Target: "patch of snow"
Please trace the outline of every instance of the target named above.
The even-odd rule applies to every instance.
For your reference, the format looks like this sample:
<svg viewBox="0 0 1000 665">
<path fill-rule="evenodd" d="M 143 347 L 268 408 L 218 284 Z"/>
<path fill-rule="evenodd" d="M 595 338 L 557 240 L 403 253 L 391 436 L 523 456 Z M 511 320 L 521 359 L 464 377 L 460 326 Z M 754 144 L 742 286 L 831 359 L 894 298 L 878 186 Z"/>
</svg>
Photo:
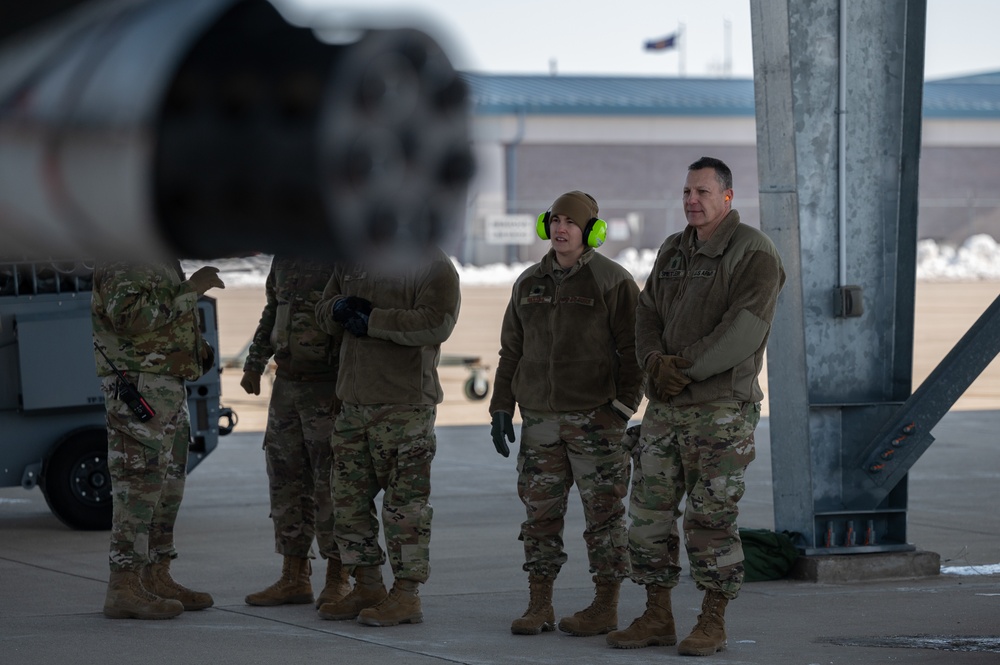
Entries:
<svg viewBox="0 0 1000 665">
<path fill-rule="evenodd" d="M 969 237 L 960 247 L 940 245 L 933 240 L 918 241 L 916 277 L 922 281 L 959 281 L 1000 280 L 1000 245 L 989 235 L 980 234 Z M 264 285 L 271 262 L 271 255 L 259 255 L 245 258 L 216 260 L 207 262 L 185 261 L 181 263 L 187 275 L 207 263 L 218 267 L 227 288 L 256 287 Z M 464 286 L 499 286 L 512 285 L 515 280 L 531 263 L 504 264 L 500 263 L 481 266 L 463 265 L 453 259 Z M 647 278 L 655 260 L 656 250 L 650 249 L 639 250 L 629 248 L 612 258 L 624 267 L 641 283 Z"/>
</svg>

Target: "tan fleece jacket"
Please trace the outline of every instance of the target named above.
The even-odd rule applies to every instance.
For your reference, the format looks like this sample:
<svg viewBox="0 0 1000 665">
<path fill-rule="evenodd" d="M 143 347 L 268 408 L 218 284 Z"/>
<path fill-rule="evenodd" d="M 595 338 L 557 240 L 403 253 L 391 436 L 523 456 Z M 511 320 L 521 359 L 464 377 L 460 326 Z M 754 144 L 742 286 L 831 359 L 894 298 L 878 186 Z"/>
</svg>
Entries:
<svg viewBox="0 0 1000 665">
<path fill-rule="evenodd" d="M 591 409 L 617 400 L 633 412 L 641 399 L 642 371 L 636 361 L 634 320 L 638 288 L 631 274 L 615 262 L 594 251 L 587 251 L 575 265 L 558 279 L 554 252 L 550 251 L 542 260 L 521 274 L 515 282 L 502 325 L 500 357 L 489 412 L 503 411 L 513 414 L 515 402 L 525 408 L 549 412 L 565 412 Z"/>
<path fill-rule="evenodd" d="M 378 404 L 438 404 L 444 399 L 437 371 L 440 355 L 440 345 L 450 336 L 457 322 L 461 297 L 458 273 L 448 256 L 437 249 L 429 259 L 417 265 L 395 270 L 377 270 L 367 265 L 337 266 L 315 309 L 317 322 L 322 329 L 333 335 L 343 331 L 342 327 L 332 319 L 332 304 L 345 297 L 355 296 L 369 300 L 373 306 L 366 336 L 360 338 L 345 332 L 341 346 L 337 396 L 345 403 L 365 405 Z"/>
<path fill-rule="evenodd" d="M 652 270 L 640 295 L 636 318 L 636 339 L 638 360 L 644 364 L 651 354 L 679 355 L 692 361 L 694 366 L 684 371 L 693 380 L 680 394 L 670 399 L 670 404 L 681 405 L 724 401 L 758 402 L 764 397 L 758 381 L 778 295 L 785 281 L 781 260 L 773 243 L 764 233 L 740 222 L 736 210 L 730 212 L 707 242 L 698 250 L 695 245 L 696 234 L 693 226 L 669 237 L 660 248 Z"/>
</svg>

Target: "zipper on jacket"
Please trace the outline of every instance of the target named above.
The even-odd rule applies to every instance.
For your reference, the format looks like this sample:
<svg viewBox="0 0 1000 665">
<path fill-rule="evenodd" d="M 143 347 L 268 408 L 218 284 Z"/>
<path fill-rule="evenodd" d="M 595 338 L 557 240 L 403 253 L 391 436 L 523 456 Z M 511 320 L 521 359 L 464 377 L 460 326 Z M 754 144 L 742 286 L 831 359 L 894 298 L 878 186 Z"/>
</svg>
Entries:
<svg viewBox="0 0 1000 665">
<path fill-rule="evenodd" d="M 563 275 L 563 279 L 557 280 L 550 276 L 554 284 L 552 304 L 550 310 L 548 335 L 550 339 L 550 349 L 554 344 L 554 334 L 559 296 L 562 287 L 567 275 Z M 555 410 L 553 406 L 554 396 L 556 388 L 556 383 L 554 378 L 555 372 L 555 354 L 553 351 L 549 356 L 548 379 L 550 382 L 548 398 L 548 409 L 551 413 Z"/>
<path fill-rule="evenodd" d="M 684 276 L 681 281 L 681 285 L 676 296 L 676 300 L 681 300 L 684 296 L 689 285 L 691 273 L 691 265 L 693 262 L 694 254 L 689 258 L 678 247 L 679 254 L 684 258 L 685 262 L 683 267 L 684 271 Z"/>
</svg>

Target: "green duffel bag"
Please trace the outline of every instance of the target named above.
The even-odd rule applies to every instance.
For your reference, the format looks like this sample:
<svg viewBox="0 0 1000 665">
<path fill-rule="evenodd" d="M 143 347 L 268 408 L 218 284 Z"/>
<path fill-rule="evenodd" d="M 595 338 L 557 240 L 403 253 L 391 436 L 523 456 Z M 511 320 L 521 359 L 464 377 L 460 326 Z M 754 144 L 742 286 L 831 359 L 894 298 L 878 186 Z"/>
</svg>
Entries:
<svg viewBox="0 0 1000 665">
<path fill-rule="evenodd" d="M 752 582 L 781 579 L 788 575 L 799 555 L 798 551 L 789 532 L 778 533 L 765 529 L 748 529 L 740 528 L 739 532 L 744 553 L 745 582 Z"/>
</svg>

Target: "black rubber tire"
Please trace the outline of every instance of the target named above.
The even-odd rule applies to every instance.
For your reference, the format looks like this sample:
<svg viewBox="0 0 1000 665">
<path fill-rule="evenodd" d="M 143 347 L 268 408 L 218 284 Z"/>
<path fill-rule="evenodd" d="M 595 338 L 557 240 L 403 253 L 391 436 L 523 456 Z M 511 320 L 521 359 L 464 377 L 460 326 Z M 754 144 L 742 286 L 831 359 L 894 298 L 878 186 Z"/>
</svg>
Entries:
<svg viewBox="0 0 1000 665">
<path fill-rule="evenodd" d="M 483 392 L 478 391 L 476 385 L 477 381 L 475 376 L 471 376 L 464 384 L 464 394 L 469 400 L 478 401 L 485 399 L 489 392 L 489 386 L 488 381 L 483 381 L 484 387 Z"/>
<path fill-rule="evenodd" d="M 112 516 L 112 504 L 111 479 L 107 463 L 108 452 L 106 430 L 93 428 L 72 433 L 56 446 L 44 463 L 40 484 L 48 506 L 58 519 L 71 528 L 79 530 L 107 530 L 111 528 Z"/>
</svg>

